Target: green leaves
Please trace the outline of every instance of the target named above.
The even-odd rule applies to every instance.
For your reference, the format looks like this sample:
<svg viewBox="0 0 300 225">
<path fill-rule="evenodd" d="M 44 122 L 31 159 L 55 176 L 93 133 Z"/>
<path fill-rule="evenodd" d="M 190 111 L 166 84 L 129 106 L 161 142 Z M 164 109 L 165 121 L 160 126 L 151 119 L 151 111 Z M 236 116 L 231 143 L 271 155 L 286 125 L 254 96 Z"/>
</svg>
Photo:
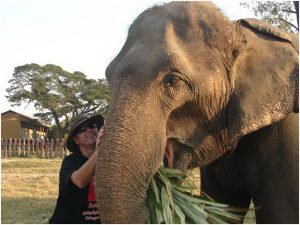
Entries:
<svg viewBox="0 0 300 225">
<path fill-rule="evenodd" d="M 175 224 L 192 223 L 243 223 L 243 216 L 233 213 L 235 209 L 229 207 L 228 205 L 215 202 L 206 195 L 196 196 L 191 195 L 193 186 L 182 181 L 186 180 L 186 175 L 182 172 L 178 170 L 161 167 L 156 174 L 151 180 L 147 193 L 146 206 L 146 219 L 148 223 L 153 223 L 157 224 L 164 223 L 170 224 L 177 223 Z"/>
</svg>

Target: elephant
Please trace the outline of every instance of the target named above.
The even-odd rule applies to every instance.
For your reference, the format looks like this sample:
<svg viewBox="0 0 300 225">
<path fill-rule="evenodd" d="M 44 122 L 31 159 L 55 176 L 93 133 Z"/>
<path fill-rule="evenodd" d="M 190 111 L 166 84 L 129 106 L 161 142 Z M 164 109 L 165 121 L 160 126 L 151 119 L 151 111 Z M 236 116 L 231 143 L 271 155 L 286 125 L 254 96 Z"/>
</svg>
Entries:
<svg viewBox="0 0 300 225">
<path fill-rule="evenodd" d="M 111 99 L 109 112 L 106 119 L 105 131 L 97 158 L 95 175 L 97 203 L 102 223 L 145 223 L 145 198 L 150 179 L 157 172 L 165 155 L 168 166 L 184 170 L 199 166 L 201 170 L 201 182 L 202 190 L 219 202 L 223 202 L 238 207 L 248 207 L 252 198 L 255 206 L 257 223 L 298 223 L 299 202 L 298 129 L 298 36 L 281 31 L 258 19 L 246 19 L 231 21 L 211 2 L 172 2 L 147 9 L 136 18 L 129 29 L 127 38 L 121 50 L 106 69 L 106 76 L 109 86 Z"/>
</svg>

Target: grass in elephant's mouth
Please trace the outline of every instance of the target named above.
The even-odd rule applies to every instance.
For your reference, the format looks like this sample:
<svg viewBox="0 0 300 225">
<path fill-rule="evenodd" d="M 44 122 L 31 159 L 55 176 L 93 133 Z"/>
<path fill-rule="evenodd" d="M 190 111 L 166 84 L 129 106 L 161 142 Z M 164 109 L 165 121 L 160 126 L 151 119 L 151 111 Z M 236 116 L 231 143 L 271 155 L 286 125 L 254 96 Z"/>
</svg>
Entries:
<svg viewBox="0 0 300 225">
<path fill-rule="evenodd" d="M 202 193 L 200 196 L 192 195 L 193 184 L 186 182 L 187 176 L 182 172 L 178 170 L 161 167 L 156 174 L 151 180 L 150 185 L 148 189 L 146 202 L 147 206 L 146 218 L 148 223 L 154 223 L 158 224 L 163 223 L 171 224 L 176 223 L 237 223 L 243 223 L 244 216 L 237 214 L 242 209 L 234 209 L 225 204 L 218 203 L 214 201 L 206 195 Z"/>
</svg>

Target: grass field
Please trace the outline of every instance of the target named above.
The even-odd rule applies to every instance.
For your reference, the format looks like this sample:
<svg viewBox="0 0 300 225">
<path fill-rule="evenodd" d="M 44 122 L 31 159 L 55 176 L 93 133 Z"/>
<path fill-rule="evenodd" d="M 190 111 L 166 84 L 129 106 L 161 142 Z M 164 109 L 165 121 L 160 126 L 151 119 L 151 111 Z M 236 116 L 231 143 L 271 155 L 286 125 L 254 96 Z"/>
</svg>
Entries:
<svg viewBox="0 0 300 225">
<path fill-rule="evenodd" d="M 17 224 L 48 223 L 48 220 L 52 213 L 55 206 L 58 192 L 58 176 L 60 167 L 62 160 L 60 159 L 48 159 L 26 158 L 16 158 L 12 159 L 1 159 L 1 167 L 2 171 L 1 176 L 1 224 Z"/>
<path fill-rule="evenodd" d="M 36 224 L 47 223 L 52 213 L 55 206 L 58 193 L 58 178 L 59 170 L 61 165 L 62 159 L 48 159 L 26 158 L 14 158 L 10 159 L 2 159 L 1 162 L 2 173 L 1 186 L 1 224 Z M 253 211 L 251 214 L 247 216 L 245 223 L 253 223 L 254 221 Z"/>
</svg>

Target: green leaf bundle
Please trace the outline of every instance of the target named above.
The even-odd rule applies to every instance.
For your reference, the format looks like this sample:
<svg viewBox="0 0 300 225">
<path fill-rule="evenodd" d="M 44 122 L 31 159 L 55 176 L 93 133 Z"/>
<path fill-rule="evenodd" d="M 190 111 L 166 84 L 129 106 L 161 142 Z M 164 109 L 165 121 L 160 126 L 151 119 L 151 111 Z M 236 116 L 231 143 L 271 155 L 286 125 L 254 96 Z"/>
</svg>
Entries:
<svg viewBox="0 0 300 225">
<path fill-rule="evenodd" d="M 146 206 L 146 219 L 148 223 L 153 223 L 158 224 L 165 223 L 169 224 L 198 223 L 243 223 L 244 216 L 234 213 L 239 212 L 242 210 L 232 208 L 225 204 L 215 202 L 209 197 L 203 193 L 200 196 L 192 195 L 193 184 L 187 183 L 186 180 L 187 176 L 182 172 L 178 170 L 161 167 L 151 180 L 147 193 Z"/>
</svg>

